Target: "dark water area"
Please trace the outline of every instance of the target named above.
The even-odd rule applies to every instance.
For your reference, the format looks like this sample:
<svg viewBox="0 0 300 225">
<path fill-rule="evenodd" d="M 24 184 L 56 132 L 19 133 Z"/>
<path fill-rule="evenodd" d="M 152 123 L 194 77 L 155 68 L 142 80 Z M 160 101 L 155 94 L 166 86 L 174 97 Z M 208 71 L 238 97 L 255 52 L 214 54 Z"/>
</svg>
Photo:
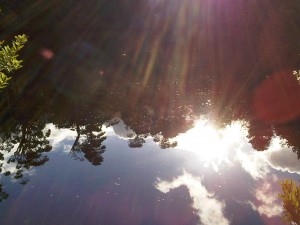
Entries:
<svg viewBox="0 0 300 225">
<path fill-rule="evenodd" d="M 284 192 L 283 182 L 290 179 L 299 186 L 300 162 L 300 60 L 300 2 L 293 0 L 283 2 L 272 0 L 259 1 L 209 0 L 150 0 L 46 1 L 13 0 L 0 2 L 0 38 L 8 43 L 15 35 L 26 34 L 29 38 L 20 55 L 24 66 L 14 73 L 7 88 L 0 91 L 0 224 L 93 224 L 116 225 L 263 225 L 300 224 L 299 206 L 292 203 L 300 201 L 299 195 L 287 202 L 278 196 Z M 285 196 L 294 192 L 290 189 Z"/>
</svg>

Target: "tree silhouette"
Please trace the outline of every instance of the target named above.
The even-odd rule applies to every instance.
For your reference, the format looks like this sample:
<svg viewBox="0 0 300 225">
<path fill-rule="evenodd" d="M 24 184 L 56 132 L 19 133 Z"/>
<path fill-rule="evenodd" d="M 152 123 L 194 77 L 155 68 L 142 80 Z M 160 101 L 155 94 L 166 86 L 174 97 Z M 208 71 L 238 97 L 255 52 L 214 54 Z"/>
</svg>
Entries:
<svg viewBox="0 0 300 225">
<path fill-rule="evenodd" d="M 266 124 L 260 121 L 250 121 L 249 127 L 248 134 L 249 141 L 254 149 L 258 151 L 262 151 L 267 150 L 268 146 L 269 147 L 271 140 L 273 136 L 273 132 L 270 125 L 268 124 Z"/>
<path fill-rule="evenodd" d="M 164 138 L 162 135 L 158 134 L 154 136 L 154 139 L 153 137 L 154 142 L 158 142 L 161 149 L 171 148 L 175 148 L 177 146 L 177 142 L 175 141 L 173 141 L 167 138 Z"/>
<path fill-rule="evenodd" d="M 296 120 L 291 123 L 279 125 L 274 125 L 274 130 L 276 134 L 277 135 L 282 138 L 286 140 L 287 144 L 292 150 L 292 151 L 296 153 L 298 157 L 299 160 L 300 158 L 300 128 L 299 130 L 300 121 L 298 120 Z"/>
<path fill-rule="evenodd" d="M 23 178 L 23 173 L 24 169 L 28 170 L 32 167 L 40 166 L 49 160 L 47 156 L 42 153 L 51 151 L 51 147 L 47 139 L 50 134 L 50 130 L 46 131 L 43 131 L 45 124 L 37 122 L 33 124 L 28 124 L 18 125 L 15 131 L 10 133 L 10 135 L 6 135 L 7 139 L 3 139 L 0 145 L 0 149 L 2 156 L 6 153 L 10 152 L 13 150 L 13 154 L 8 158 L 7 163 L 15 165 L 15 171 L 12 171 L 15 179 L 21 179 L 20 183 L 23 184 L 27 182 L 27 179 Z M 3 171 L 4 174 L 10 174 L 10 171 Z M 14 151 L 13 146 L 17 146 Z"/>
<path fill-rule="evenodd" d="M 239 119 L 249 122 L 249 141 L 255 150 L 263 151 L 267 149 L 274 134 L 286 139 L 289 146 L 300 156 L 300 137 L 299 114 L 294 106 L 298 106 L 298 100 L 294 95 L 299 92 L 298 83 L 288 82 L 287 71 L 299 70 L 300 34 L 300 5 L 299 0 L 291 0 L 287 3 L 276 0 L 234 2 L 234 6 L 223 1 L 199 0 L 201 4 L 194 4 L 191 0 L 184 1 L 176 0 L 172 6 L 165 0 L 160 1 L 108 0 L 76 1 L 72 6 L 72 13 L 66 13 L 70 6 L 70 0 L 36 1 L 24 0 L 22 1 L 13 0 L 4 2 L 0 23 L 1 35 L 6 39 L 24 31 L 31 37 L 29 46 L 24 51 L 24 64 L 21 75 L 14 79 L 14 87 L 7 89 L 7 96 L 0 92 L 0 118 L 1 128 L 14 119 L 10 131 L 1 133 L 0 156 L 2 161 L 6 152 L 14 151 L 8 162 L 17 166 L 13 174 L 17 179 L 22 177 L 24 169 L 45 164 L 48 159 L 44 153 L 51 149 L 47 139 L 49 132 L 43 132 L 44 124 L 38 121 L 43 118 L 57 127 L 76 130 L 77 134 L 70 152 L 71 157 L 81 160 L 86 159 L 94 165 L 100 165 L 103 160 L 105 133 L 101 130 L 102 125 L 117 116 L 136 134 L 128 142 L 128 147 L 141 148 L 145 143 L 145 139 L 151 135 L 153 139 L 162 149 L 175 147 L 176 143 L 171 139 L 193 127 L 194 121 L 203 115 L 211 118 L 223 126 Z M 46 57 L 42 53 L 42 49 L 51 52 L 51 57 Z M 4 166 L 0 165 L 3 174 L 10 176 L 9 171 L 4 171 Z M 288 92 L 282 90 L 283 84 Z M 14 95 L 10 94 L 14 88 Z M 286 99 L 286 92 L 290 97 Z M 202 15 L 209 13 L 208 17 Z"/>
<path fill-rule="evenodd" d="M 9 197 L 9 193 L 8 195 L 3 189 L 3 186 L 4 185 L 0 184 L 0 202 L 1 202 Z"/>
<path fill-rule="evenodd" d="M 12 143 L 18 143 L 18 146 L 13 156 L 10 157 L 9 162 L 17 162 L 18 165 L 22 165 L 28 169 L 33 166 L 39 166 L 43 164 L 48 161 L 48 157 L 43 155 L 44 152 L 48 152 L 53 148 L 49 145 L 49 141 L 47 139 L 50 135 L 50 129 L 43 133 L 44 124 L 34 123 L 36 124 L 24 124 L 18 127 L 16 132 L 12 136 Z"/>
<path fill-rule="evenodd" d="M 6 176 L 11 176 L 15 179 L 19 180 L 19 183 L 24 185 L 30 180 L 23 175 L 25 170 L 30 170 L 30 168 L 40 166 L 47 162 L 50 159 L 43 153 L 49 152 L 52 148 L 47 139 L 50 134 L 50 130 L 44 131 L 45 124 L 39 121 L 35 121 L 34 123 L 28 123 L 18 124 L 12 127 L 13 129 L 4 130 L 5 127 L 2 127 L 1 139 L 0 146 L 0 159 L 3 163 L 0 163 L 0 173 Z M 3 184 L 0 184 L 0 201 L 6 199 L 9 195 L 4 191 Z M 10 164 L 11 169 L 7 170 L 5 164 Z M 7 159 L 3 157 L 9 153 L 12 154 Z M 13 124 L 8 123 L 9 126 Z"/>
<path fill-rule="evenodd" d="M 128 146 L 132 148 L 141 148 L 145 142 L 144 136 L 142 135 L 136 135 L 133 139 L 129 139 L 129 141 Z"/>
<path fill-rule="evenodd" d="M 103 132 L 101 128 L 102 124 L 87 124 L 81 128 L 78 124 L 76 127 L 77 136 L 74 142 L 70 152 L 70 155 L 76 159 L 83 160 L 83 157 L 87 159 L 88 161 L 92 163 L 92 165 L 96 166 L 101 164 L 103 160 L 102 154 L 104 153 L 106 148 L 104 144 L 103 146 L 102 144 L 105 139 L 106 141 L 105 132 Z M 80 156 L 81 152 L 85 155 L 82 157 Z"/>
</svg>

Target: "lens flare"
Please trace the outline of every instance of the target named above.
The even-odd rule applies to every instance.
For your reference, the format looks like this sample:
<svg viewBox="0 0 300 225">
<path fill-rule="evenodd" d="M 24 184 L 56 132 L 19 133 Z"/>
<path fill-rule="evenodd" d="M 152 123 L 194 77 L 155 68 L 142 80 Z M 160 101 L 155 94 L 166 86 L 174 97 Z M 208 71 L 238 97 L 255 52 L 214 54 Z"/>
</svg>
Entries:
<svg viewBox="0 0 300 225">
<path fill-rule="evenodd" d="M 212 165 L 216 168 L 224 162 L 228 162 L 229 153 L 239 147 L 239 140 L 247 135 L 246 129 L 243 126 L 243 122 L 235 122 L 229 125 L 224 128 L 219 129 L 212 124 L 209 120 L 198 120 L 195 124 L 194 128 L 191 129 L 185 133 L 178 135 L 176 139 L 178 143 L 178 148 L 187 151 L 191 152 L 201 161 L 206 165 Z"/>
</svg>

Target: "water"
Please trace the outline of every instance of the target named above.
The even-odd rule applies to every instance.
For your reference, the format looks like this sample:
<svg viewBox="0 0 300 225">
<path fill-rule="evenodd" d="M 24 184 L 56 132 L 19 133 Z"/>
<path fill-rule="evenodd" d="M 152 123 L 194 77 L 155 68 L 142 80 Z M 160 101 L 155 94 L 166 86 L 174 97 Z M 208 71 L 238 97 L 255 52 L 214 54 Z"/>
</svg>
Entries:
<svg viewBox="0 0 300 225">
<path fill-rule="evenodd" d="M 154 1 L 146 0 L 139 3 L 107 1 L 82 2 L 54 1 L 50 3 L 29 1 L 4 3 L 1 22 L 2 38 L 9 39 L 13 34 L 26 33 L 30 38 L 21 55 L 24 60 L 22 69 L 16 72 L 8 87 L 0 93 L 0 141 L 0 224 L 64 224 L 147 225 L 240 225 L 284 224 L 283 218 L 296 207 L 286 207 L 278 195 L 283 192 L 280 182 L 289 179 L 298 184 L 300 170 L 299 163 L 299 111 L 300 89 L 298 77 L 299 29 L 296 25 L 300 20 L 297 11 L 299 3 L 292 1 L 288 4 L 269 1 L 262 3 L 238 3 L 219 1 Z M 299 224 L 295 215 L 289 220 Z"/>
</svg>

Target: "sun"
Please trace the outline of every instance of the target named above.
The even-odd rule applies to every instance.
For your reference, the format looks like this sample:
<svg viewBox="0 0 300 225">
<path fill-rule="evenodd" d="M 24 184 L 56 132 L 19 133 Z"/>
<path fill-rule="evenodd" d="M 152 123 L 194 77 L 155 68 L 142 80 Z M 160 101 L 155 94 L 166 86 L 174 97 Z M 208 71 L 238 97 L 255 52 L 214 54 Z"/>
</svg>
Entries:
<svg viewBox="0 0 300 225">
<path fill-rule="evenodd" d="M 184 133 L 177 136 L 176 140 L 178 144 L 177 148 L 193 153 L 198 159 L 208 164 L 220 165 L 223 161 L 228 161 L 229 152 L 235 148 L 237 148 L 239 144 L 239 140 L 245 136 L 245 129 L 243 126 L 242 122 L 235 122 L 225 127 L 220 129 L 214 126 L 209 120 L 205 119 L 200 119 L 195 122 L 195 126 L 191 129 Z"/>
</svg>

